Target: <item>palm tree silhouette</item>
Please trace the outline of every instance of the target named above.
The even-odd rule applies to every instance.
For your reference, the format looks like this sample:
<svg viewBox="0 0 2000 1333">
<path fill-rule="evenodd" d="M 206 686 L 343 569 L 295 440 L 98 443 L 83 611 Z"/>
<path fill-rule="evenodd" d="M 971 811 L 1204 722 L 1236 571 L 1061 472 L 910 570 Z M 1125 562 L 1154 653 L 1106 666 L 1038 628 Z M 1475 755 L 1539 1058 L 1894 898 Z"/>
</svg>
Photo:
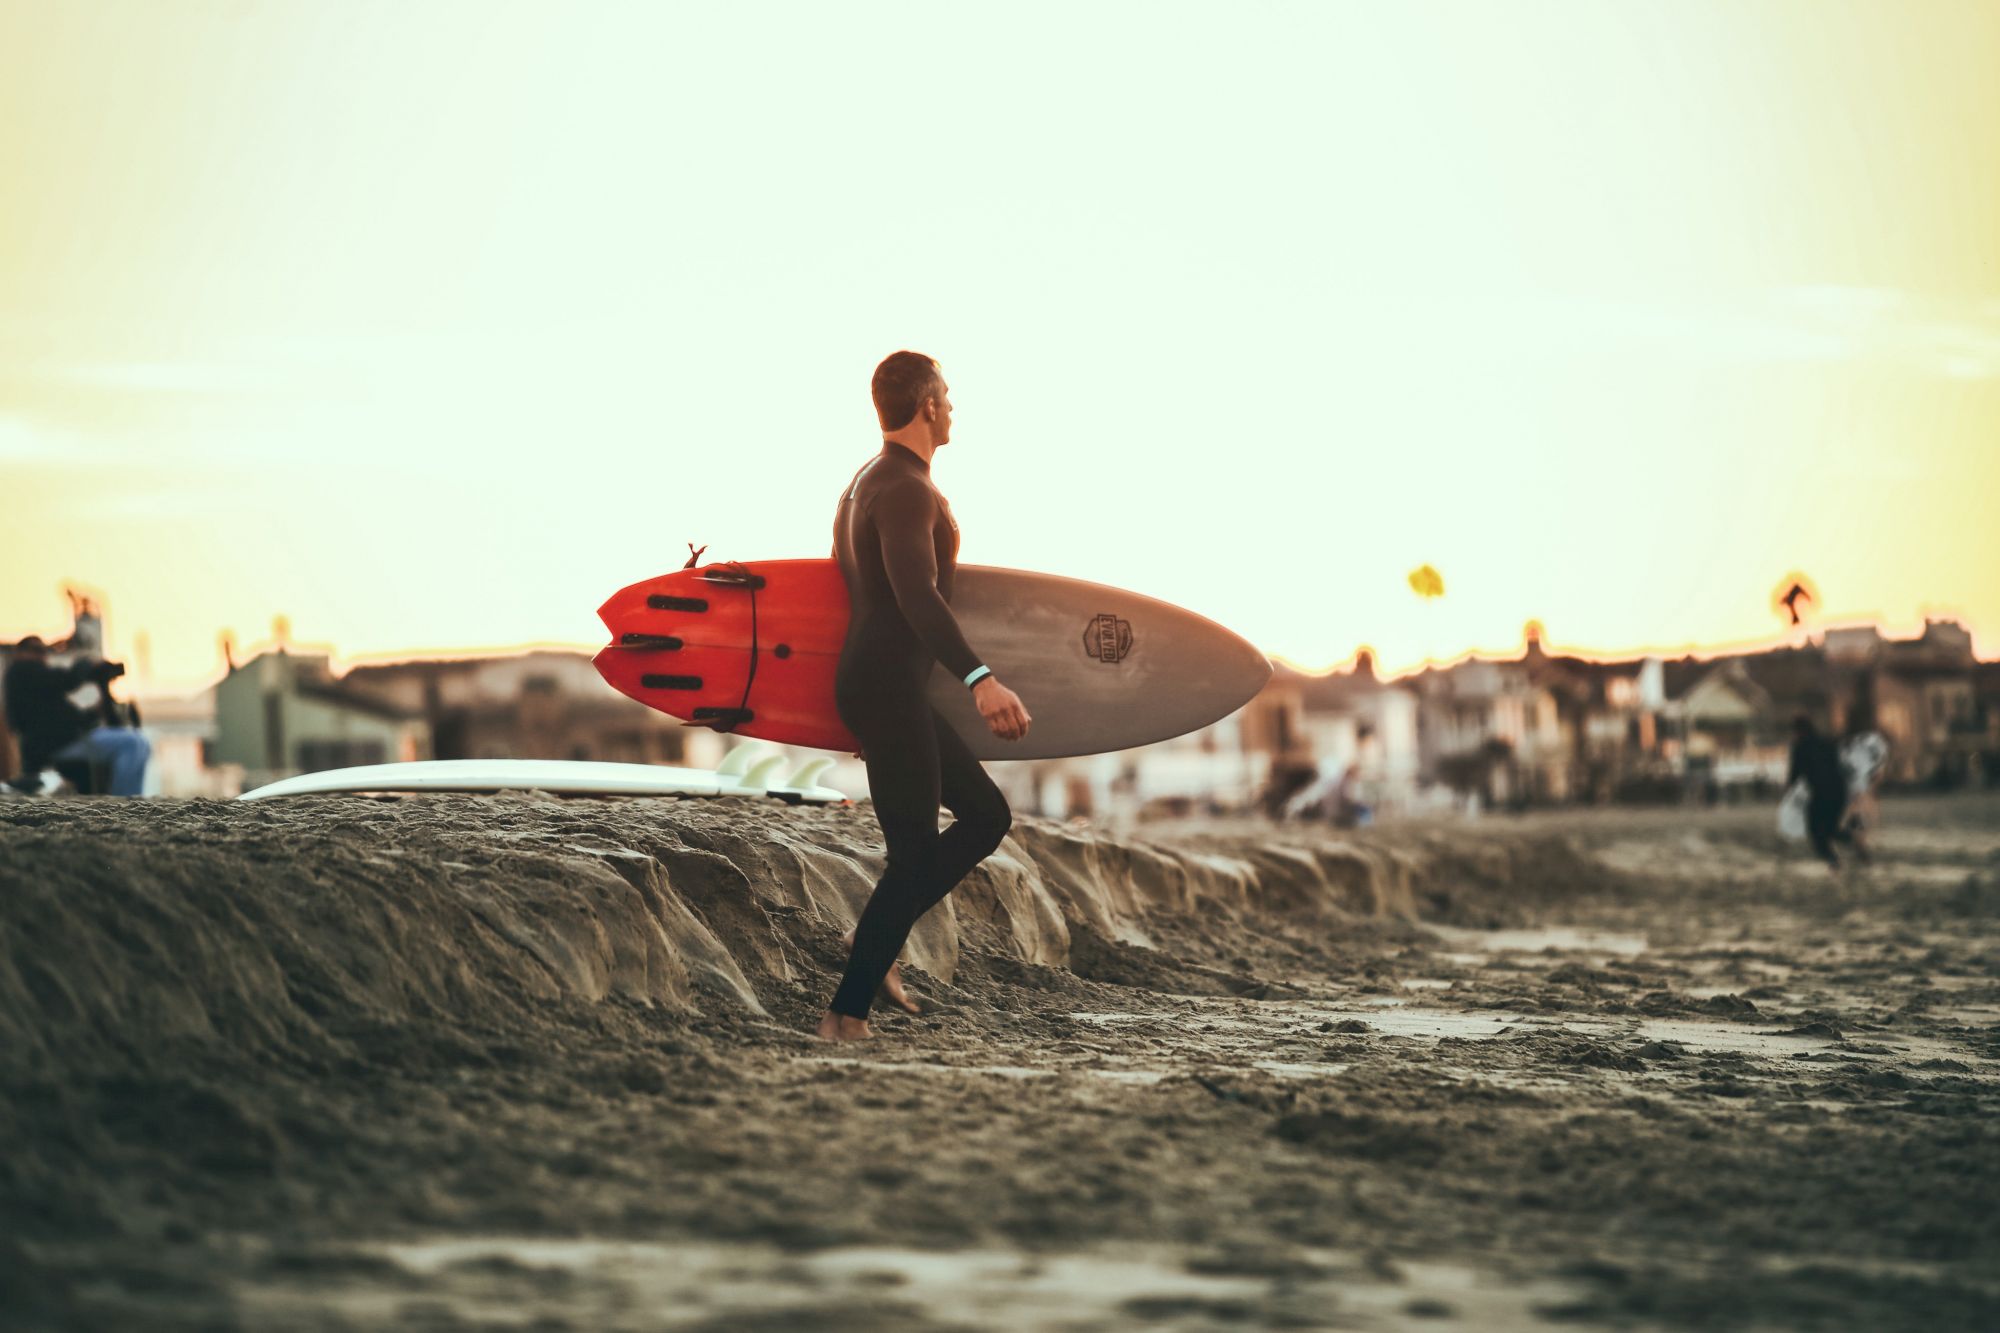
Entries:
<svg viewBox="0 0 2000 1333">
<path fill-rule="evenodd" d="M 1799 601 L 1813 601 L 1811 594 L 1802 584 L 1794 583 L 1781 599 L 1781 603 L 1785 606 L 1790 614 L 1792 625 L 1799 625 L 1802 619 L 1798 606 Z"/>
<path fill-rule="evenodd" d="M 1771 594 L 1771 607 L 1774 613 L 1782 614 L 1788 621 L 1788 628 L 1803 626 L 1808 604 L 1816 607 L 1820 602 L 1818 590 L 1813 581 L 1802 572 L 1794 570 L 1783 577 Z"/>
</svg>

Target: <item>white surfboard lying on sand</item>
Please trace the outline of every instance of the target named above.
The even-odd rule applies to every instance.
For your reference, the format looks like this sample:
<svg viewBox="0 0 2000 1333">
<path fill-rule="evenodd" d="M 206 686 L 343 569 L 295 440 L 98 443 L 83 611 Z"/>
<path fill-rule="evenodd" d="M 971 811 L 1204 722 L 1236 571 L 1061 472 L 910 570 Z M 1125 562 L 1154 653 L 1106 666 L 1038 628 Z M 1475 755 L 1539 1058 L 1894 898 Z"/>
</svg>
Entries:
<svg viewBox="0 0 2000 1333">
<path fill-rule="evenodd" d="M 827 804 L 847 801 L 845 794 L 818 783 L 834 760 L 825 757 L 810 759 L 780 780 L 786 756 L 745 745 L 731 752 L 716 770 L 608 762 L 535 760 L 440 760 L 371 765 L 316 772 L 283 779 L 243 794 L 241 800 L 306 795 L 350 793 L 490 792 L 536 790 L 572 795 L 769 797 L 793 803 Z"/>
</svg>

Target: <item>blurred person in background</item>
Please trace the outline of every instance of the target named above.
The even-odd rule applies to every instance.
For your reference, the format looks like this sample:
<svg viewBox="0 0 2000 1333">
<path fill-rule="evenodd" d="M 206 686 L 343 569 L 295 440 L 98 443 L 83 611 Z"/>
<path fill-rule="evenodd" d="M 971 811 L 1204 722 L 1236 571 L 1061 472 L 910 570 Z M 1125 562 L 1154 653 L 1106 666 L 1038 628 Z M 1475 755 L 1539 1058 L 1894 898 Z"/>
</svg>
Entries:
<svg viewBox="0 0 2000 1333">
<path fill-rule="evenodd" d="M 9 727 L 19 739 L 22 771 L 14 783 L 17 790 L 40 791 L 43 770 L 84 765 L 92 776 L 102 771 L 109 794 L 127 796 L 142 795 L 146 768 L 150 758 L 150 742 L 138 730 L 138 710 L 113 698 L 111 683 L 124 672 L 121 664 L 83 659 L 61 667 L 51 664 L 46 642 L 32 635 L 17 644 L 4 680 L 4 712 Z M 69 697 L 85 685 L 96 685 L 99 699 L 93 708 L 79 708 Z"/>
<path fill-rule="evenodd" d="M 1886 775 L 1890 744 L 1876 725 L 1872 702 L 1859 699 L 1850 711 L 1839 751 L 1848 789 L 1846 825 L 1858 854 L 1865 858 L 1868 853 L 1866 839 L 1879 823 L 1878 791 Z"/>
<path fill-rule="evenodd" d="M 1335 821 L 1342 828 L 1366 828 L 1374 822 L 1377 791 L 1379 783 L 1373 760 L 1373 728 L 1365 725 L 1358 728 L 1355 753 L 1341 777 L 1338 785 Z"/>
<path fill-rule="evenodd" d="M 1373 757 L 1373 728 L 1365 724 L 1358 727 L 1353 755 L 1338 766 L 1326 761 L 1308 770 L 1311 779 L 1285 798 L 1280 813 L 1284 819 L 1326 820 L 1338 827 L 1350 829 L 1368 827 L 1374 822 L 1379 776 Z"/>
<path fill-rule="evenodd" d="M 1806 828 L 1813 850 L 1837 874 L 1841 862 L 1833 844 L 1843 841 L 1853 845 L 1853 837 L 1845 822 L 1848 802 L 1847 779 L 1836 744 L 1820 732 L 1810 717 L 1803 713 L 1794 717 L 1794 737 L 1786 786 L 1803 782 L 1807 791 Z"/>
<path fill-rule="evenodd" d="M 92 720 L 67 697 L 87 682 L 91 662 L 78 662 L 62 668 L 51 664 L 46 642 L 33 634 L 16 644 L 4 678 L 4 711 L 7 724 L 19 742 L 21 769 L 14 785 L 21 790 L 39 791 L 41 774 L 52 765 L 57 755 L 87 734 Z"/>
<path fill-rule="evenodd" d="M 143 796 L 146 771 L 151 757 L 151 743 L 142 731 L 138 706 L 115 698 L 114 685 L 124 673 L 123 664 L 99 663 L 92 678 L 98 685 L 99 699 L 95 709 L 95 725 L 83 743 L 92 765 L 102 765 L 108 774 L 108 794 L 119 796 Z"/>
</svg>

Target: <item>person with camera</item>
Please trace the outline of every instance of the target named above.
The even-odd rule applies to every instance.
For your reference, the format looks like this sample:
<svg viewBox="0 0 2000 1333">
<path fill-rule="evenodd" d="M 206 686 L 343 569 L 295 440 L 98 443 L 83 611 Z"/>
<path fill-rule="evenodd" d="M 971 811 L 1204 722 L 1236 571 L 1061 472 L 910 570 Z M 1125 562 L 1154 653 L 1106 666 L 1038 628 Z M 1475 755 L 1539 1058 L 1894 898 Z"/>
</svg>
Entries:
<svg viewBox="0 0 2000 1333">
<path fill-rule="evenodd" d="M 21 771 L 16 788 L 36 790 L 44 768 L 78 762 L 88 763 L 92 772 L 105 771 L 109 795 L 141 796 L 151 744 L 140 731 L 137 708 L 113 699 L 111 683 L 125 672 L 122 664 L 86 659 L 61 668 L 51 663 L 46 643 L 33 635 L 17 644 L 4 680 L 4 710 L 8 726 L 20 741 Z M 78 708 L 68 696 L 87 683 L 96 685 L 100 699 L 93 709 Z"/>
</svg>

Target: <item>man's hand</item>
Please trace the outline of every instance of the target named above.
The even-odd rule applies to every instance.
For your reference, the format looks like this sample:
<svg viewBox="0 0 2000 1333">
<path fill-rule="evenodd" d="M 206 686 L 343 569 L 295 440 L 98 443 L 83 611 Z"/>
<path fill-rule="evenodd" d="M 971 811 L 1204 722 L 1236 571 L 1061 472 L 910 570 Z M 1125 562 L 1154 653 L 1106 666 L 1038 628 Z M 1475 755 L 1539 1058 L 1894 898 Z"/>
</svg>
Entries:
<svg viewBox="0 0 2000 1333">
<path fill-rule="evenodd" d="M 1031 718 L 1018 696 L 993 676 L 987 675 L 973 687 L 973 699 L 980 713 L 995 736 L 1005 740 L 1019 740 L 1027 734 Z"/>
</svg>

